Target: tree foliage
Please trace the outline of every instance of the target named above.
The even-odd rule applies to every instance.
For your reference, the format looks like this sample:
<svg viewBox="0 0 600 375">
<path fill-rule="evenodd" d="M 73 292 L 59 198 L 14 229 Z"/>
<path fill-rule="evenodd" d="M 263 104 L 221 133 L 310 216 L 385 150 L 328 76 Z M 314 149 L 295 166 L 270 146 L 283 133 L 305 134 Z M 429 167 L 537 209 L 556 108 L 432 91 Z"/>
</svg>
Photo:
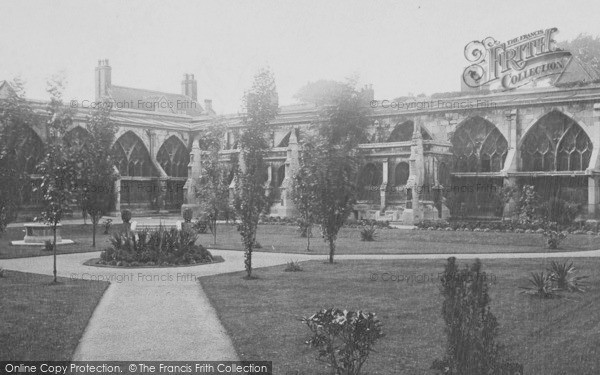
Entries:
<svg viewBox="0 0 600 375">
<path fill-rule="evenodd" d="M 348 85 L 344 83 L 332 80 L 319 80 L 315 82 L 309 82 L 299 90 L 294 96 L 294 98 L 302 102 L 311 103 L 320 106 L 333 104 L 332 99 L 340 95 L 348 89 Z"/>
<path fill-rule="evenodd" d="M 452 375 L 478 375 L 483 374 L 498 375 L 508 373 L 522 373 L 522 365 L 508 362 L 504 354 L 504 348 L 497 341 L 499 326 L 496 318 L 490 310 L 489 281 L 486 273 L 482 271 L 482 266 L 479 260 L 461 270 L 456 263 L 456 258 L 452 257 L 447 261 L 441 282 L 441 293 L 444 299 L 442 310 L 442 314 L 446 327 L 446 352 L 444 358 L 433 362 L 432 368 L 438 370 L 443 374 Z"/>
<path fill-rule="evenodd" d="M 244 100 L 246 113 L 244 120 L 245 127 L 240 136 L 239 144 L 240 148 L 240 164 L 236 174 L 236 183 L 234 205 L 239 222 L 238 227 L 245 250 L 245 266 L 248 278 L 252 276 L 252 251 L 256 241 L 256 232 L 260 214 L 269 209 L 269 200 L 265 192 L 266 172 L 267 164 L 265 163 L 264 156 L 268 146 L 266 134 L 269 123 L 274 119 L 278 111 L 278 98 L 273 74 L 269 69 L 263 69 L 256 73 L 252 87 L 245 95 Z"/>
<path fill-rule="evenodd" d="M 565 41 L 558 43 L 558 47 L 571 52 L 576 57 L 584 63 L 595 69 L 598 72 L 600 72 L 600 36 L 594 36 L 587 34 L 579 34 L 577 37 L 569 41 Z"/>
<path fill-rule="evenodd" d="M 221 145 L 220 141 L 223 137 L 224 132 L 222 124 L 218 123 L 205 130 L 201 141 L 203 153 L 201 159 L 201 175 L 196 187 L 196 196 L 202 212 L 207 216 L 208 225 L 213 235 L 213 243 L 216 244 L 217 230 L 217 220 L 221 214 L 225 214 L 230 210 L 229 203 L 229 186 L 231 175 L 231 169 L 227 164 L 219 161 L 219 152 L 221 149 Z M 236 163 L 234 163 L 234 170 L 236 167 Z"/>
<path fill-rule="evenodd" d="M 45 156 L 39 167 L 39 172 L 42 176 L 42 181 L 40 187 L 42 194 L 43 207 L 42 212 L 42 219 L 51 226 L 53 233 L 54 282 L 57 282 L 56 259 L 56 228 L 68 210 L 70 205 L 74 203 L 74 194 L 77 184 L 77 156 L 65 141 L 66 131 L 72 123 L 72 112 L 62 104 L 62 81 L 55 80 L 49 82 L 48 92 L 52 95 L 47 108 L 48 119 L 47 123 L 48 135 Z"/>
<path fill-rule="evenodd" d="M 320 225 L 324 240 L 329 244 L 329 261 L 333 263 L 335 248 L 338 232 L 352 212 L 356 197 L 356 182 L 361 159 L 360 151 L 357 146 L 366 139 L 366 129 L 369 123 L 369 110 L 360 94 L 355 90 L 352 82 L 346 84 L 344 90 L 329 99 L 330 104 L 320 111 L 319 118 L 313 126 L 312 136 L 307 136 L 300 160 L 300 168 L 294 181 L 296 193 L 294 198 L 303 210 L 307 210 L 315 223 Z"/>
<path fill-rule="evenodd" d="M 79 197 L 82 210 L 90 216 L 93 227 L 93 239 L 92 246 L 95 246 L 96 228 L 101 217 L 106 214 L 113 208 L 116 198 L 114 184 L 117 178 L 112 157 L 111 149 L 117 128 L 110 118 L 110 105 L 101 105 L 87 117 L 86 126 L 89 137 L 84 147 L 74 151 L 79 161 L 77 178 L 80 195 Z"/>
<path fill-rule="evenodd" d="M 26 153 L 31 151 L 22 147 L 32 126 L 39 120 L 30 105 L 24 98 L 23 84 L 20 80 L 16 79 L 8 90 L 6 97 L 0 97 L 0 233 L 4 231 L 7 224 L 15 219 L 21 202 L 21 193 L 24 187 L 30 180 L 26 173 L 24 161 Z"/>
</svg>

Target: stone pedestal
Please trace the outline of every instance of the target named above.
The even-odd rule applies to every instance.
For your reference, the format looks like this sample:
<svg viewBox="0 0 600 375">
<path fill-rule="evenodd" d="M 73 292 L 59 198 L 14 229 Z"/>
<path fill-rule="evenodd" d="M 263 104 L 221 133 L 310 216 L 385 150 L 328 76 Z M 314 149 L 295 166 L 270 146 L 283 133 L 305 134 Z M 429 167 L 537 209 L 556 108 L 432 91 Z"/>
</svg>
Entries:
<svg viewBox="0 0 600 375">
<path fill-rule="evenodd" d="M 11 245 L 44 245 L 46 241 L 54 242 L 54 236 L 52 226 L 45 223 L 25 223 L 24 226 L 26 229 L 26 233 L 24 239 L 16 241 L 11 241 Z M 56 244 L 72 244 L 74 241 L 67 239 L 62 239 L 60 232 L 61 224 L 59 223 L 56 228 Z"/>
</svg>

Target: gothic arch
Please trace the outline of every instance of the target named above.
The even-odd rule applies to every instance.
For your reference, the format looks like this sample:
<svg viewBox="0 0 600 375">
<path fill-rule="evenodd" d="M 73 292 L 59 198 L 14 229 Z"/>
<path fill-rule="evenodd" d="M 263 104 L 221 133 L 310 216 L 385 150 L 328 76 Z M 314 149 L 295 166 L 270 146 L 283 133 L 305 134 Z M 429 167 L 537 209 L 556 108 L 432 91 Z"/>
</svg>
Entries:
<svg viewBox="0 0 600 375">
<path fill-rule="evenodd" d="M 157 154 L 157 160 L 167 175 L 171 177 L 187 177 L 187 169 L 189 162 L 189 152 L 182 140 L 174 135 L 165 140 L 165 141 L 161 146 Z"/>
<path fill-rule="evenodd" d="M 80 126 L 76 126 L 68 131 L 65 136 L 65 141 L 70 147 L 74 147 L 78 150 L 83 149 L 90 141 L 91 136 L 89 132 L 84 128 Z"/>
<path fill-rule="evenodd" d="M 24 132 L 24 136 L 18 145 L 15 145 L 14 151 L 20 168 L 28 174 L 35 174 L 37 170 L 37 166 L 40 164 L 44 157 L 44 145 L 37 132 L 27 126 Z"/>
<path fill-rule="evenodd" d="M 538 119 L 528 130 L 521 141 L 520 148 L 523 171 L 571 171 L 584 170 L 588 167 L 593 149 L 593 144 L 585 130 L 572 118 L 557 110 L 553 110 Z"/>
<path fill-rule="evenodd" d="M 454 162 L 453 172 L 497 172 L 503 169 L 508 149 L 508 144 L 506 139 L 497 127 L 489 121 L 479 116 L 475 116 L 466 119 L 458 126 L 451 139 Z"/>
<path fill-rule="evenodd" d="M 402 186 L 406 185 L 407 182 L 410 174 L 410 168 L 408 163 L 406 162 L 400 162 L 395 166 L 394 173 L 394 186 Z"/>
<path fill-rule="evenodd" d="M 278 147 L 288 147 L 289 145 L 289 140 L 293 131 L 295 132 L 296 138 L 298 141 L 299 139 L 299 130 L 300 129 L 296 128 L 287 133 L 278 144 L 277 148 Z"/>
<path fill-rule="evenodd" d="M 412 120 L 408 120 L 401 123 L 396 124 L 389 137 L 388 138 L 387 142 L 406 142 L 412 140 L 412 135 L 414 131 L 414 123 Z M 432 138 L 431 136 L 423 126 L 421 126 L 421 133 L 424 140 L 431 140 Z"/>
<path fill-rule="evenodd" d="M 149 153 L 142 140 L 135 134 L 131 131 L 127 131 L 117 139 L 112 148 L 112 153 L 117 167 L 121 176 L 138 177 L 149 177 L 156 176 L 157 174 Z"/>
</svg>

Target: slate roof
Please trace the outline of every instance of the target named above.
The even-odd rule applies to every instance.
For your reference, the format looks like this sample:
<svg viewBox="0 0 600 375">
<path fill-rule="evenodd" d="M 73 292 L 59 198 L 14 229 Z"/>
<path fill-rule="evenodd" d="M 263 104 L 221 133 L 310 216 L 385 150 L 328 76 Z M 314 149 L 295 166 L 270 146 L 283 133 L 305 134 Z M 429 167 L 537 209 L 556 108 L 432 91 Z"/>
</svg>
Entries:
<svg viewBox="0 0 600 375">
<path fill-rule="evenodd" d="M 200 104 L 187 95 L 168 93 L 163 92 L 112 85 L 109 90 L 109 94 L 119 108 L 120 105 L 124 109 L 133 109 L 154 112 L 159 112 L 181 114 L 185 114 L 191 116 L 198 116 L 204 113 L 204 110 Z"/>
</svg>

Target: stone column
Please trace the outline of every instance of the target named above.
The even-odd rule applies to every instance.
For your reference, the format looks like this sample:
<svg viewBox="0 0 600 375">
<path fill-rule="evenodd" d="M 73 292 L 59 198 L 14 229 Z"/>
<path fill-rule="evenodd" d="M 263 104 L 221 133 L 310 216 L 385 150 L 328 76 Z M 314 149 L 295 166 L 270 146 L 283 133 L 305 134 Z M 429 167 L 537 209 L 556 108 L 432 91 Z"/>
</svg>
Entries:
<svg viewBox="0 0 600 375">
<path fill-rule="evenodd" d="M 385 210 L 386 206 L 386 195 L 388 184 L 388 173 L 389 161 L 390 160 L 386 159 L 382 162 L 382 183 L 380 189 L 380 211 L 382 214 Z"/>
<path fill-rule="evenodd" d="M 271 190 L 272 172 L 272 166 L 273 165 L 269 164 L 267 166 L 267 180 L 265 183 L 265 194 L 268 196 L 270 194 Z"/>
<path fill-rule="evenodd" d="M 188 172 L 188 176 L 185 184 L 183 188 L 183 193 L 184 203 L 181 208 L 182 214 L 185 209 L 190 208 L 194 211 L 194 216 L 199 216 L 200 212 L 197 202 L 195 186 L 201 176 L 201 150 L 199 146 L 199 136 L 195 136 L 193 140 L 189 163 L 187 168 Z"/>
<path fill-rule="evenodd" d="M 598 207 L 599 202 L 600 204 L 600 177 L 596 176 L 588 176 L 588 212 L 589 216 L 594 218 L 600 213 Z"/>
<path fill-rule="evenodd" d="M 291 193 L 293 186 L 293 180 L 299 168 L 299 148 L 296 133 L 296 128 L 292 129 L 288 145 L 285 164 L 285 178 L 281 185 L 281 196 L 283 204 L 281 216 L 286 217 L 290 217 L 295 215 L 295 207 L 292 199 L 291 198 Z"/>
</svg>

